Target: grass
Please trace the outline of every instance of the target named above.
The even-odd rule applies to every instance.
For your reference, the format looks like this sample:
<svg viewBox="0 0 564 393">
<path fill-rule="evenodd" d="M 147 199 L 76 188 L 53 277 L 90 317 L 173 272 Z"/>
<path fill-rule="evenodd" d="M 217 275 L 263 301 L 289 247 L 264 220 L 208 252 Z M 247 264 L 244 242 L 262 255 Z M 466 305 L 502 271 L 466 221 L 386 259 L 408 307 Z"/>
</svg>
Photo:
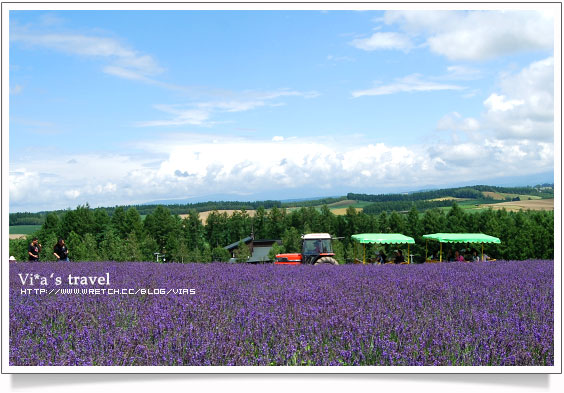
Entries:
<svg viewBox="0 0 564 393">
<path fill-rule="evenodd" d="M 506 198 L 510 198 L 512 199 L 516 197 L 519 197 L 521 201 L 526 200 L 531 200 L 544 199 L 540 196 L 533 195 L 517 194 L 509 193 L 487 192 L 483 192 L 484 196 L 488 196 L 495 199 L 500 200 L 505 200 Z"/>
<path fill-rule="evenodd" d="M 9 227 L 9 234 L 23 234 L 28 235 L 33 233 L 37 231 L 41 228 L 41 225 L 13 225 Z"/>
</svg>

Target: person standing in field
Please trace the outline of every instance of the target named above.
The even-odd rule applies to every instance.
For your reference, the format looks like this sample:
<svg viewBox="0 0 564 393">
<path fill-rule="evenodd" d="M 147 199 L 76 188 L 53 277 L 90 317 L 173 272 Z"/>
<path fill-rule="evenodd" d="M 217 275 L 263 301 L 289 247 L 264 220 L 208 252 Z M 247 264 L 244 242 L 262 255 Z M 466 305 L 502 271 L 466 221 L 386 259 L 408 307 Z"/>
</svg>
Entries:
<svg viewBox="0 0 564 393">
<path fill-rule="evenodd" d="M 42 245 L 38 243 L 38 241 L 37 237 L 34 237 L 28 248 L 28 260 L 32 262 L 37 261 L 39 261 L 39 254 L 41 250 Z"/>
<path fill-rule="evenodd" d="M 66 246 L 64 239 L 60 238 L 59 238 L 57 243 L 55 244 L 53 253 L 57 259 L 57 261 L 64 261 L 68 262 L 69 261 L 68 256 L 68 249 Z"/>
<path fill-rule="evenodd" d="M 455 250 L 454 259 L 455 261 L 460 262 L 465 262 L 465 261 L 464 257 L 460 254 L 458 250 Z"/>
</svg>

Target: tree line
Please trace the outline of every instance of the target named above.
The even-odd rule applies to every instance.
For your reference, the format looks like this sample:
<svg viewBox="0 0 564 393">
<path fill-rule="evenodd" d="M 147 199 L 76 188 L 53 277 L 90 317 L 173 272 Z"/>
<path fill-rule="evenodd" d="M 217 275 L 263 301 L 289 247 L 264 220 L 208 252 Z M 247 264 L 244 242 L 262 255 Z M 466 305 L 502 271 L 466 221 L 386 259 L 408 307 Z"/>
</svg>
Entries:
<svg viewBox="0 0 564 393">
<path fill-rule="evenodd" d="M 189 262 L 227 261 L 231 256 L 224 246 L 237 242 L 253 233 L 256 239 L 282 239 L 283 246 L 275 246 L 273 252 L 300 252 L 300 236 L 305 233 L 326 232 L 342 239 L 334 242 L 335 253 L 339 262 L 352 261 L 356 252 L 351 236 L 357 233 L 401 233 L 413 237 L 416 242 L 409 251 L 421 262 L 425 256 L 425 243 L 422 234 L 442 232 L 480 232 L 500 238 L 502 243 L 485 245 L 485 253 L 499 259 L 528 259 L 532 258 L 553 259 L 554 249 L 554 215 L 552 211 L 528 211 L 510 212 L 490 209 L 472 213 L 465 212 L 455 202 L 446 213 L 439 209 L 430 209 L 421 214 L 414 203 L 405 215 L 396 211 L 389 213 L 385 211 L 375 215 L 358 212 L 352 207 L 348 208 L 345 215 L 335 215 L 325 204 L 321 208 L 303 207 L 292 211 L 274 206 L 268 210 L 262 206 L 258 206 L 253 217 L 244 208 L 229 215 L 225 212 L 212 211 L 203 224 L 196 209 L 191 209 L 185 218 L 181 218 L 165 206 L 158 206 L 143 219 L 135 207 L 117 207 L 110 216 L 105 209 L 92 209 L 87 205 L 79 206 L 74 210 L 67 210 L 61 217 L 53 212 L 48 214 L 40 230 L 24 239 L 10 239 L 10 253 L 18 260 L 27 260 L 27 247 L 32 237 L 36 235 L 43 247 L 40 257 L 44 262 L 54 260 L 53 247 L 59 237 L 65 238 L 68 246 L 70 259 L 76 261 L 155 261 L 155 253 L 165 254 L 168 261 Z M 429 242 L 428 252 L 435 252 L 439 246 L 437 242 Z M 374 245 L 367 248 L 367 253 L 373 253 L 379 247 Z M 384 247 L 387 253 L 391 253 L 396 246 Z M 242 247 L 239 253 L 249 252 Z"/>
<path fill-rule="evenodd" d="M 426 201 L 432 199 L 448 197 L 476 199 L 481 200 L 493 201 L 493 199 L 484 195 L 483 192 L 492 192 L 539 196 L 545 198 L 554 198 L 553 188 L 543 189 L 546 185 L 540 185 L 533 187 L 502 187 L 482 185 L 475 185 L 477 186 L 440 189 L 400 194 L 365 194 L 347 193 L 348 199 L 372 202 L 391 202 L 400 201 L 405 202 Z"/>
<path fill-rule="evenodd" d="M 254 210 L 261 206 L 267 209 L 276 208 L 305 207 L 314 207 L 338 202 L 347 199 L 374 202 L 418 202 L 417 208 L 421 210 L 436 207 L 453 205 L 451 201 L 427 201 L 431 199 L 449 197 L 468 198 L 482 200 L 487 203 L 498 202 L 486 197 L 481 192 L 486 191 L 540 196 L 544 198 L 554 198 L 553 184 L 542 184 L 534 187 L 501 187 L 480 185 L 465 187 L 443 189 L 402 194 L 361 194 L 349 193 L 345 196 L 283 202 L 275 200 L 253 201 L 248 202 L 234 201 L 214 201 L 180 204 L 144 204 L 109 207 L 99 207 L 112 216 L 115 210 L 119 208 L 128 209 L 132 207 L 136 209 L 141 216 L 150 214 L 159 206 L 163 206 L 169 209 L 172 214 L 185 214 L 193 209 L 199 212 L 218 210 Z M 45 211 L 35 213 L 25 212 L 9 213 L 9 225 L 42 225 L 45 221 L 47 214 L 54 213 L 61 219 L 68 210 L 58 210 L 49 212 Z M 401 210 L 409 210 L 411 204 L 398 205 L 375 205 L 367 210 L 373 214 L 377 214 L 382 211 Z"/>
</svg>

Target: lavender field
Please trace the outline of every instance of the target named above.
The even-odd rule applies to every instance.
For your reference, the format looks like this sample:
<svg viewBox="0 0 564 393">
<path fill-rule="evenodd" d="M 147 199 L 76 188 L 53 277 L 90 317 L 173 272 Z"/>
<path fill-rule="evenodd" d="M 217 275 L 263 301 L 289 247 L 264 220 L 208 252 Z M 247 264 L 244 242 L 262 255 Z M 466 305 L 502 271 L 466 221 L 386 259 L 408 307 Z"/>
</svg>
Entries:
<svg viewBox="0 0 564 393">
<path fill-rule="evenodd" d="M 99 262 L 81 263 L 19 263 L 10 266 L 10 365 L 36 365 L 406 365 L 554 365 L 553 260 L 527 260 L 484 263 L 451 263 L 420 265 L 346 266 L 249 266 L 218 264 L 172 264 Z M 18 274 L 26 273 L 49 277 L 48 291 L 72 288 L 157 289 L 171 292 L 164 294 L 36 294 L 21 294 L 21 288 L 42 288 L 38 285 L 23 285 Z M 94 284 L 71 286 L 65 281 L 69 274 L 80 276 L 103 276 L 110 276 L 110 285 Z M 64 277 L 62 285 L 56 286 L 53 281 L 56 276 Z M 173 293 L 178 289 L 194 289 L 195 293 Z"/>
</svg>

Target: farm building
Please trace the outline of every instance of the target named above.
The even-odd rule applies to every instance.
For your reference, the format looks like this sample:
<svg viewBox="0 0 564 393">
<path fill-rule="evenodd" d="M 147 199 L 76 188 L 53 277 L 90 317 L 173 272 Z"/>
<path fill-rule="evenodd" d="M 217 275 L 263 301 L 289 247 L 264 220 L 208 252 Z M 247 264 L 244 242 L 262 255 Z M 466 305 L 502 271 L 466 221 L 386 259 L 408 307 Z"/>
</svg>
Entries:
<svg viewBox="0 0 564 393">
<path fill-rule="evenodd" d="M 251 254 L 250 259 L 246 262 L 251 263 L 256 263 L 265 262 L 269 261 L 268 254 L 272 248 L 275 243 L 281 245 L 282 241 L 278 239 L 260 239 L 262 240 L 254 239 L 253 234 L 239 241 L 224 247 L 226 249 L 231 253 L 232 258 L 235 258 L 235 252 L 238 248 L 240 243 L 242 242 L 248 246 L 250 250 Z"/>
</svg>

